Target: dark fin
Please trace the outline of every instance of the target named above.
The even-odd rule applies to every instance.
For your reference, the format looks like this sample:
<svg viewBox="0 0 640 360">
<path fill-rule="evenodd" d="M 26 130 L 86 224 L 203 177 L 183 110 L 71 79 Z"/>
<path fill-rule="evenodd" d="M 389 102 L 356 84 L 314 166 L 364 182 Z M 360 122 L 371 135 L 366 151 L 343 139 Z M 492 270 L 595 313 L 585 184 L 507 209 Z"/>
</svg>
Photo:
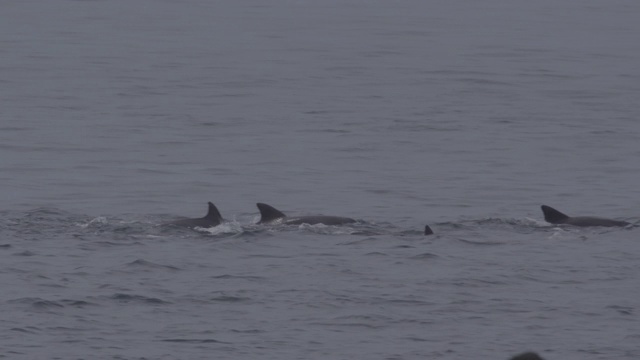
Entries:
<svg viewBox="0 0 640 360">
<path fill-rule="evenodd" d="M 542 360 L 544 359 L 537 354 L 538 353 L 531 352 L 527 352 L 515 356 L 510 359 L 513 360 Z"/>
<path fill-rule="evenodd" d="M 261 223 L 270 222 L 282 218 L 286 217 L 286 215 L 280 211 L 269 205 L 262 203 L 256 203 L 257 206 L 261 214 L 261 220 L 257 223 Z"/>
<path fill-rule="evenodd" d="M 553 224 L 560 224 L 565 222 L 570 217 L 565 214 L 564 214 L 557 210 L 545 205 L 542 205 L 541 208 L 543 212 L 545 220 L 546 221 Z"/>
<path fill-rule="evenodd" d="M 433 235 L 434 233 L 431 228 L 427 225 L 425 225 L 424 235 Z"/>
<path fill-rule="evenodd" d="M 206 216 L 202 219 L 205 219 L 217 222 L 218 224 L 222 222 L 223 220 L 222 216 L 217 208 L 212 202 L 208 202 L 208 212 Z"/>
</svg>

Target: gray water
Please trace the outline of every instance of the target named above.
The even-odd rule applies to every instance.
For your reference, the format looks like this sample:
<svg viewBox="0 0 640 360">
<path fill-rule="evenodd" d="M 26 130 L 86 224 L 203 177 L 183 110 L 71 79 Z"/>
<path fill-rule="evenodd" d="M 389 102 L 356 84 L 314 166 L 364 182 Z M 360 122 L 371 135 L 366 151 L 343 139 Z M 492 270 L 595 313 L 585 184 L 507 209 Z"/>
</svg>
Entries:
<svg viewBox="0 0 640 360">
<path fill-rule="evenodd" d="M 640 3 L 633 1 L 358 1 L 159 1 L 38 1 L 6 0 L 0 3 L 0 264 L 0 358 L 15 359 L 501 359 L 531 349 L 549 360 L 640 358 L 640 241 L 637 228 L 614 229 L 557 227 L 544 222 L 539 205 L 546 204 L 572 215 L 595 215 L 639 221 L 640 95 Z M 289 214 L 326 214 L 358 218 L 359 224 L 344 226 L 267 227 L 254 225 L 259 217 L 255 202 L 266 202 Z M 215 228 L 193 231 L 160 226 L 168 220 L 205 215 L 207 200 L 216 203 L 227 222 Z M 420 232 L 429 223 L 437 235 L 426 237 Z"/>
</svg>

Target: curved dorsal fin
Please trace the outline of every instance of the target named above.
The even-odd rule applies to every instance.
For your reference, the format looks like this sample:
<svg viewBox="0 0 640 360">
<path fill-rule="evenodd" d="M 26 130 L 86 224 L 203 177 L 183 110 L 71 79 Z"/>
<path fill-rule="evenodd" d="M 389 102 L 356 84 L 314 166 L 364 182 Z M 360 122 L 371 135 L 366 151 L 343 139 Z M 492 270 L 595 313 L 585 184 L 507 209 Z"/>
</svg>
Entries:
<svg viewBox="0 0 640 360">
<path fill-rule="evenodd" d="M 434 233 L 432 229 L 431 229 L 429 225 L 425 225 L 424 235 L 433 235 Z"/>
<path fill-rule="evenodd" d="M 261 215 L 261 220 L 257 223 L 261 223 L 270 222 L 282 218 L 286 217 L 286 215 L 280 211 L 269 205 L 262 203 L 256 203 Z"/>
<path fill-rule="evenodd" d="M 212 221 L 217 221 L 219 224 L 223 220 L 221 215 L 219 211 L 215 205 L 211 202 L 208 202 L 208 211 L 206 215 L 203 219 L 211 220 Z"/>
<path fill-rule="evenodd" d="M 550 223 L 555 224 L 564 223 L 568 218 L 569 220 L 569 216 L 555 209 L 545 205 L 542 205 L 541 208 L 543 212 L 545 220 L 546 221 Z"/>
</svg>

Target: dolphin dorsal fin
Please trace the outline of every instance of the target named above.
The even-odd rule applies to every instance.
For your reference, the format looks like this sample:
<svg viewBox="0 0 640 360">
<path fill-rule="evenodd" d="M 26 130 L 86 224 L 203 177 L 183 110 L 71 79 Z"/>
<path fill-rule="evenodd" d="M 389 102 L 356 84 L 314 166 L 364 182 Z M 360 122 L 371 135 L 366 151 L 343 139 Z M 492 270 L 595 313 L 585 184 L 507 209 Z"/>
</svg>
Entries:
<svg viewBox="0 0 640 360">
<path fill-rule="evenodd" d="M 262 203 L 256 203 L 261 215 L 261 220 L 257 223 L 261 223 L 270 222 L 282 218 L 286 217 L 286 215 L 280 211 L 269 205 Z"/>
<path fill-rule="evenodd" d="M 545 220 L 546 221 L 553 224 L 557 224 L 565 222 L 569 217 L 569 216 L 555 209 L 545 205 L 542 205 L 541 208 L 543 212 Z"/>
<path fill-rule="evenodd" d="M 208 202 L 208 211 L 206 215 L 203 219 L 211 220 L 213 221 L 217 221 L 219 224 L 223 220 L 221 215 L 219 211 L 215 205 L 211 202 Z"/>
<path fill-rule="evenodd" d="M 433 235 L 434 233 L 432 229 L 431 229 L 429 225 L 425 225 L 424 234 L 425 235 Z"/>
</svg>

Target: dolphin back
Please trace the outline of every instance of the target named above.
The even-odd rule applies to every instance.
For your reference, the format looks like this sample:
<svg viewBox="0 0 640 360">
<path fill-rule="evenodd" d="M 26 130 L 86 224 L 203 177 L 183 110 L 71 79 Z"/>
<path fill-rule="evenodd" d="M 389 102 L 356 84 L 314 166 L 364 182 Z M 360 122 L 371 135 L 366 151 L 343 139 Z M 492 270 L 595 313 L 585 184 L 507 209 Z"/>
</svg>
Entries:
<svg viewBox="0 0 640 360">
<path fill-rule="evenodd" d="M 613 227 L 623 227 L 631 224 L 629 222 L 598 217 L 584 216 L 570 217 L 557 210 L 545 205 L 541 206 L 546 221 L 553 224 L 565 224 L 584 227 L 592 226 Z"/>
<path fill-rule="evenodd" d="M 631 224 L 629 222 L 605 218 L 593 217 L 583 216 L 585 217 L 572 217 L 565 223 L 570 225 L 579 226 L 591 226 L 614 227 L 623 227 Z"/>
<path fill-rule="evenodd" d="M 224 221 L 218 209 L 212 202 L 208 202 L 208 212 L 204 217 L 200 218 L 190 218 L 174 221 L 164 224 L 165 225 L 169 225 L 190 228 L 200 227 L 204 228 L 208 228 L 213 227 L 219 225 Z"/>
<path fill-rule="evenodd" d="M 288 225 L 298 225 L 305 224 L 314 225 L 318 224 L 331 225 L 341 225 L 353 223 L 357 221 L 354 219 L 345 217 L 333 216 L 317 215 L 315 216 L 306 216 L 292 217 L 288 217 L 284 219 L 284 223 Z"/>
<path fill-rule="evenodd" d="M 260 211 L 261 217 L 259 224 L 274 222 L 280 222 L 287 225 L 296 225 L 305 224 L 314 225 L 318 224 L 331 225 L 342 225 L 356 222 L 356 220 L 350 218 L 335 216 L 327 216 L 323 215 L 307 216 L 287 217 L 285 214 L 271 206 L 263 203 L 256 203 L 257 206 Z"/>
</svg>

